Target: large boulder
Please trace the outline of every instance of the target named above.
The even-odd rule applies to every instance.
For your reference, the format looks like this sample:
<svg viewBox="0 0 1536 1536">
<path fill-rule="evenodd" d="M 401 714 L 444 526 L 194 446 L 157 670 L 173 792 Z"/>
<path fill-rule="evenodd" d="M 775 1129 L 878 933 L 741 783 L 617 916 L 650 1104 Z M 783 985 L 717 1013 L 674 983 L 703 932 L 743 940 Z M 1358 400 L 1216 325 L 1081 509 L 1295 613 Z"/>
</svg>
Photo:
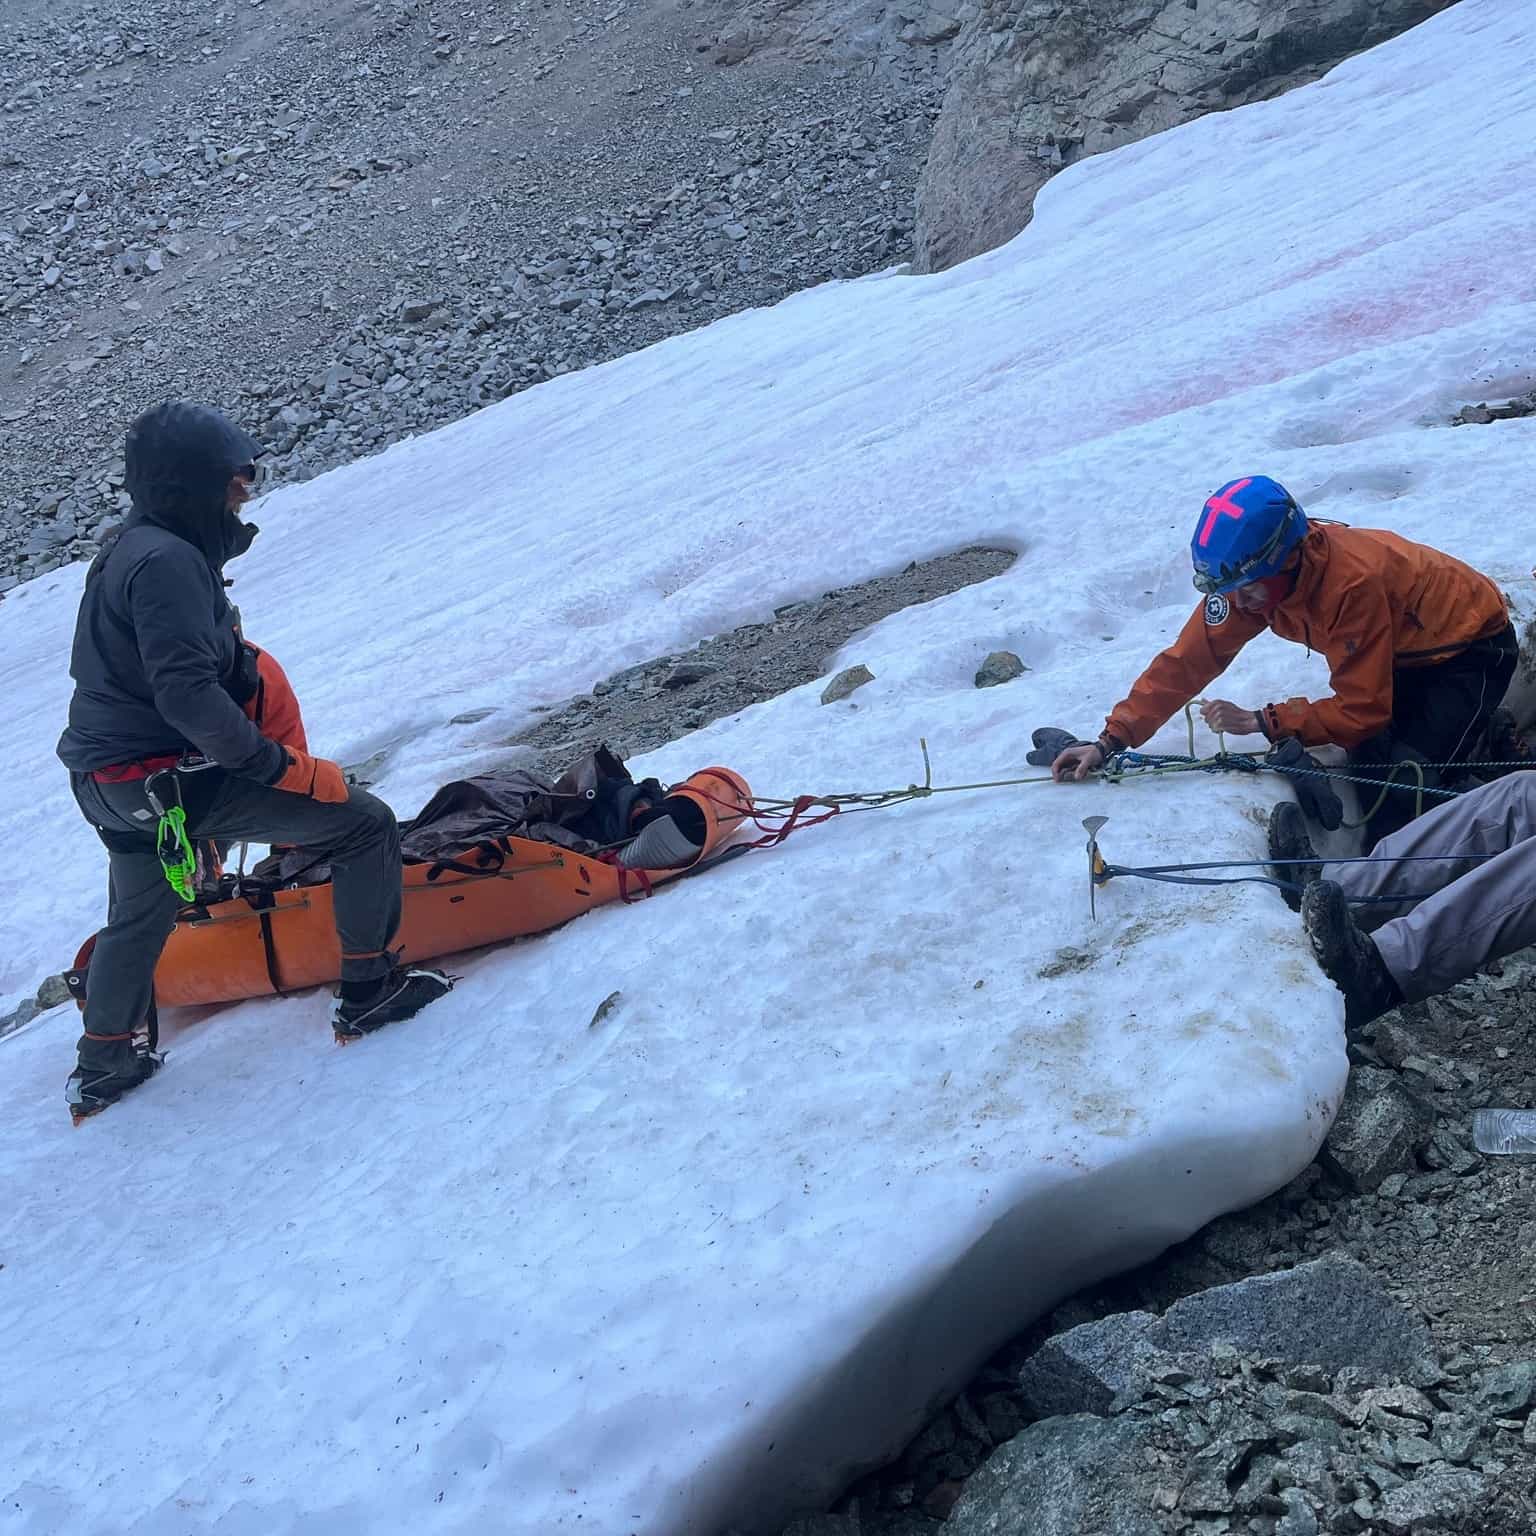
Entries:
<svg viewBox="0 0 1536 1536">
<path fill-rule="evenodd" d="M 1146 1312 L 1130 1312 L 1083 1324 L 1052 1337 L 1024 1363 L 1019 1382 L 1023 1405 L 1036 1418 L 1078 1413 L 1106 1414 L 1120 1394 L 1138 1395 L 1159 1368 L 1172 1363 L 1159 1344 L 1161 1321 Z"/>
<path fill-rule="evenodd" d="M 1351 1366 L 1409 1381 L 1434 1370 L 1431 1338 L 1423 1321 L 1403 1308 L 1365 1265 L 1344 1256 L 1329 1256 L 1291 1269 L 1255 1277 L 1188 1296 L 1169 1308 L 1151 1341 L 1172 1352 L 1183 1353 L 1225 1344 L 1245 1354 L 1336 1369 Z"/>
<path fill-rule="evenodd" d="M 1403 1308 L 1364 1265 L 1344 1256 L 1329 1256 L 1297 1267 L 1205 1290 L 1173 1304 L 1160 1319 L 1141 1311 L 1121 1314 L 1075 1327 L 1048 1340 L 1023 1366 L 1018 1383 L 1024 1407 L 1037 1417 L 1078 1413 L 1105 1414 L 1143 1394 L 1153 1382 L 1202 1373 L 1202 1363 L 1215 1349 L 1333 1372 L 1348 1365 L 1390 1379 L 1420 1380 L 1435 1375 L 1431 1338 L 1423 1321 Z"/>
<path fill-rule="evenodd" d="M 1349 55 L 1383 41 L 1449 6 L 1450 0 L 1157 0 L 984 0 L 954 44 L 949 85 L 918 193 L 916 270 L 937 271 L 1006 242 L 1030 221 L 1036 191 L 1061 168 L 1101 151 L 1119 147 L 1204 114 L 1270 96 L 1315 78 Z"/>
<path fill-rule="evenodd" d="M 990 1458 L 970 1481 L 944 1528 L 948 1536 L 1007 1536 L 1026 1531 L 1032 1536 L 1078 1536 L 1089 1531 L 1101 1536 L 1161 1536 L 1162 1528 L 1152 1512 L 1160 1484 L 1147 1426 L 1124 1419 L 1110 1420 L 1081 1415 L 1051 1419 L 1029 1426 Z"/>
</svg>

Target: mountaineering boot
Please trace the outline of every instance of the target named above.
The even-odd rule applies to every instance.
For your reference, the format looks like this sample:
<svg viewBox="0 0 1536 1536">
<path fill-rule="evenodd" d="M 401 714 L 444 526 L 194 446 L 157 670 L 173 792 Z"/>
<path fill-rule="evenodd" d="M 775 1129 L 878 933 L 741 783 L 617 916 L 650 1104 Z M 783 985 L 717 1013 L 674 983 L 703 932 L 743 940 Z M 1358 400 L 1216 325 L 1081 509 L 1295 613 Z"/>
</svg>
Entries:
<svg viewBox="0 0 1536 1536">
<path fill-rule="evenodd" d="M 1403 995 L 1371 939 L 1355 924 L 1340 885 L 1320 878 L 1307 886 L 1301 901 L 1302 923 L 1319 966 L 1345 996 L 1347 1028 L 1359 1028 L 1403 1002 Z"/>
<path fill-rule="evenodd" d="M 355 984 L 346 983 L 333 1011 L 332 1022 L 336 1039 L 342 1043 L 360 1038 L 390 1023 L 407 1019 L 452 989 L 455 979 L 443 972 L 424 968 L 395 965 L 378 981 L 358 988 L 362 995 L 348 996 Z"/>
<path fill-rule="evenodd" d="M 75 1124 L 100 1112 L 155 1074 L 164 1058 L 144 1045 L 124 1040 L 114 1043 L 118 1048 L 101 1055 L 92 1063 L 78 1065 L 68 1078 L 66 1086 L 66 1100 Z"/>
<path fill-rule="evenodd" d="M 1287 800 L 1277 803 L 1272 809 L 1268 824 L 1268 857 L 1272 861 L 1270 873 L 1273 878 L 1302 889 L 1289 889 L 1282 886 L 1281 895 L 1292 911 L 1300 911 L 1303 890 L 1320 877 L 1321 865 L 1314 863 L 1297 865 L 1282 862 L 1292 860 L 1316 860 L 1316 854 L 1307 831 L 1305 818 L 1298 803 Z"/>
</svg>

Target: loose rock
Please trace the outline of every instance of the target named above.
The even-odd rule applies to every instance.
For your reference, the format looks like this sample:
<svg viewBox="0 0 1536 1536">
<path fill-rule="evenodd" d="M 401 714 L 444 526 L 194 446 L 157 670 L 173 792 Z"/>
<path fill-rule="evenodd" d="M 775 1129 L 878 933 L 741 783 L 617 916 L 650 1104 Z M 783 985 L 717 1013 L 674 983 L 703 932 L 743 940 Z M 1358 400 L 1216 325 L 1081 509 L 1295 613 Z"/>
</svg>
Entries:
<svg viewBox="0 0 1536 1536">
<path fill-rule="evenodd" d="M 989 654 L 975 676 L 975 687 L 982 688 L 995 686 L 1008 682 L 1029 670 L 1017 655 L 1008 651 L 997 651 Z"/>
<path fill-rule="evenodd" d="M 1392 1074 L 1364 1066 L 1352 1072 L 1343 1103 L 1325 1144 L 1324 1163 L 1352 1188 L 1361 1191 L 1375 1190 L 1389 1174 L 1413 1167 L 1416 1153 L 1428 1143 L 1433 1129 L 1433 1110 Z"/>
<path fill-rule="evenodd" d="M 875 680 L 874 676 L 864 664 L 859 664 L 839 672 L 826 686 L 819 697 L 823 705 L 844 700 L 859 688 Z"/>
</svg>

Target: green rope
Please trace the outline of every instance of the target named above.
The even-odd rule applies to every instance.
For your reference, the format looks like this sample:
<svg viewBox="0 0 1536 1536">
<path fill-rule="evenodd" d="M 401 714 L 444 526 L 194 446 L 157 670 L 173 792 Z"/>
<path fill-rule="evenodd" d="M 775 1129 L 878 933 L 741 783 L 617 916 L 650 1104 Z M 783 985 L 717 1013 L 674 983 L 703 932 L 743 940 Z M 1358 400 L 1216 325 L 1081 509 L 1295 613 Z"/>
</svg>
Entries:
<svg viewBox="0 0 1536 1536">
<path fill-rule="evenodd" d="M 1353 830 L 1363 828 L 1380 811 L 1393 787 L 1399 768 L 1412 768 L 1417 780 L 1414 815 L 1415 819 L 1423 814 L 1426 788 L 1423 765 L 1414 760 L 1393 764 L 1386 782 L 1382 786 L 1371 808 L 1357 821 L 1344 820 L 1342 824 L 1345 828 Z"/>
<path fill-rule="evenodd" d="M 177 804 L 169 807 L 161 814 L 157 827 L 157 855 L 167 880 L 184 903 L 192 904 L 196 896 L 194 879 L 196 870 L 196 854 L 186 829 L 186 815 L 183 806 Z"/>
</svg>

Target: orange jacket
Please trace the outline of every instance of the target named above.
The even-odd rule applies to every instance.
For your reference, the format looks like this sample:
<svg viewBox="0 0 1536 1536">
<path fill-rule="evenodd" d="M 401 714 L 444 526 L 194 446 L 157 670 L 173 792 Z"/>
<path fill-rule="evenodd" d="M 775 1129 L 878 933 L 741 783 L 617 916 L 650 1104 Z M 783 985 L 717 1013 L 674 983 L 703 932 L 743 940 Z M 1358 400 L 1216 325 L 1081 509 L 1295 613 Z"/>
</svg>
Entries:
<svg viewBox="0 0 1536 1536">
<path fill-rule="evenodd" d="M 244 707 L 244 711 L 264 736 L 278 743 L 308 753 L 307 738 L 297 698 L 285 673 L 274 657 L 248 641 L 242 641 L 256 656 L 258 675 L 257 688 Z"/>
<path fill-rule="evenodd" d="M 1501 630 L 1510 621 L 1504 597 L 1492 580 L 1449 555 L 1385 531 L 1314 523 L 1302 544 L 1302 558 L 1295 589 L 1266 615 L 1248 613 L 1221 596 L 1207 599 L 1187 621 L 1173 645 L 1157 656 L 1106 720 L 1105 733 L 1125 747 L 1138 747 L 1227 667 L 1246 642 L 1265 629 L 1321 652 L 1329 663 L 1334 696 L 1315 702 L 1299 697 L 1265 706 L 1261 712 L 1266 735 L 1272 740 L 1295 735 L 1306 745 L 1330 743 L 1352 748 L 1385 730 L 1393 715 L 1395 669 L 1432 665 Z"/>
</svg>

